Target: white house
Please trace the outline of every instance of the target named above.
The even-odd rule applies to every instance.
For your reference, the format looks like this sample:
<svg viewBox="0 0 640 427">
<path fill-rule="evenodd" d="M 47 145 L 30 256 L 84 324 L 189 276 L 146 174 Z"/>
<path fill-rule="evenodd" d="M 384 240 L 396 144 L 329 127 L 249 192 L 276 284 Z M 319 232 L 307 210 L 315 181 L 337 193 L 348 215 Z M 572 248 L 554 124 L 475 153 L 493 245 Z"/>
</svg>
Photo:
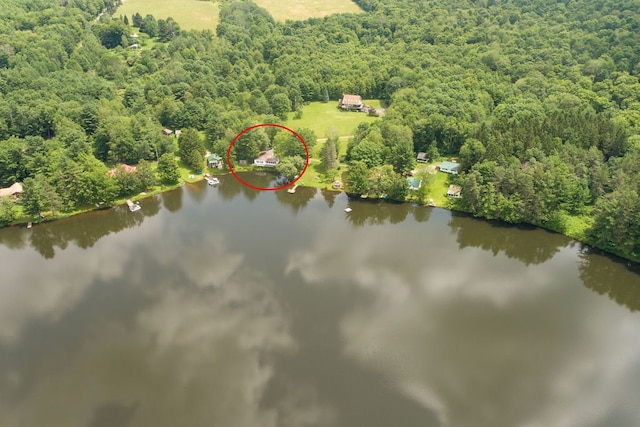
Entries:
<svg viewBox="0 0 640 427">
<path fill-rule="evenodd" d="M 266 151 L 260 153 L 260 154 L 254 161 L 254 166 L 267 167 L 276 167 L 279 163 L 279 159 L 275 155 L 274 151 L 270 149 Z"/>
</svg>

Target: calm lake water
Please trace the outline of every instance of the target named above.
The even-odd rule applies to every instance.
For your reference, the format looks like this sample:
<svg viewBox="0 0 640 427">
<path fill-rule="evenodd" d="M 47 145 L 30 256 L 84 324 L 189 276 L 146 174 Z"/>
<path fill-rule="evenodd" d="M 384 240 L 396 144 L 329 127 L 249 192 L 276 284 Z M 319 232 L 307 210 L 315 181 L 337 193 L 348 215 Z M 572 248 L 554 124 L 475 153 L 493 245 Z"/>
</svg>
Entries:
<svg viewBox="0 0 640 427">
<path fill-rule="evenodd" d="M 503 227 L 439 209 L 350 200 L 344 195 L 300 187 L 297 192 L 253 192 L 225 176 L 217 189 L 198 183 L 141 202 L 142 210 L 131 214 L 124 206 L 33 227 L 0 229 L 0 427 L 101 427 L 216 426 L 228 427 L 382 426 L 632 426 L 640 420 L 640 277 L 636 267 L 587 251 L 570 239 L 540 230 Z"/>
</svg>

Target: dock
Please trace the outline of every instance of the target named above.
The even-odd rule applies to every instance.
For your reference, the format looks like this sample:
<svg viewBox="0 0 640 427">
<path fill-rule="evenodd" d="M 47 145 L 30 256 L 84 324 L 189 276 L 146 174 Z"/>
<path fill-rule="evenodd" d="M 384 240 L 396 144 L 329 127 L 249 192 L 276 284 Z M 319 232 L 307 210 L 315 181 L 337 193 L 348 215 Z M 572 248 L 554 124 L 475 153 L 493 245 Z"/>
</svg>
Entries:
<svg viewBox="0 0 640 427">
<path fill-rule="evenodd" d="M 130 199 L 126 201 L 126 202 L 131 212 L 135 212 L 141 209 L 141 207 L 137 204 L 133 203 Z"/>
<path fill-rule="evenodd" d="M 294 194 L 298 186 L 297 183 L 295 186 L 287 190 L 289 194 Z"/>
</svg>

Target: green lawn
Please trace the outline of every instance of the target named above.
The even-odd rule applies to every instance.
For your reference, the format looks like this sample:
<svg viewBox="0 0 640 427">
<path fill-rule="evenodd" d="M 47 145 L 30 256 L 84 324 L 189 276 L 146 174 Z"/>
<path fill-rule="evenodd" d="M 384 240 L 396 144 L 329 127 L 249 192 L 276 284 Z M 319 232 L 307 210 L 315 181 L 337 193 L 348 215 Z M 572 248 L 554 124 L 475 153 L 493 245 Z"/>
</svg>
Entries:
<svg viewBox="0 0 640 427">
<path fill-rule="evenodd" d="M 172 17 L 181 27 L 190 30 L 203 30 L 207 29 L 215 31 L 218 22 L 219 6 L 216 2 L 197 0 L 125 0 L 115 13 L 114 16 L 125 15 L 129 16 L 129 22 L 131 22 L 131 16 L 137 12 L 144 16 L 147 14 L 153 15 L 156 19 Z"/>
<path fill-rule="evenodd" d="M 294 20 L 302 20 L 313 17 L 321 17 L 338 13 L 360 13 L 364 12 L 351 0 L 297 0 L 293 1 L 285 0 L 255 0 L 254 2 L 268 11 L 277 21 Z"/>
<path fill-rule="evenodd" d="M 289 113 L 289 119 L 284 125 L 294 128 L 308 128 L 313 130 L 318 138 L 325 138 L 330 129 L 335 129 L 339 136 L 349 136 L 353 134 L 359 123 L 364 122 L 373 122 L 381 119 L 361 112 L 346 112 L 342 111 L 337 108 L 338 101 L 330 101 L 326 103 L 320 102 L 313 102 L 303 107 L 303 116 L 299 119 L 294 119 L 294 113 Z M 363 100 L 365 104 L 375 108 L 380 108 L 380 100 Z M 340 141 L 345 141 L 346 146 L 346 138 Z"/>
</svg>

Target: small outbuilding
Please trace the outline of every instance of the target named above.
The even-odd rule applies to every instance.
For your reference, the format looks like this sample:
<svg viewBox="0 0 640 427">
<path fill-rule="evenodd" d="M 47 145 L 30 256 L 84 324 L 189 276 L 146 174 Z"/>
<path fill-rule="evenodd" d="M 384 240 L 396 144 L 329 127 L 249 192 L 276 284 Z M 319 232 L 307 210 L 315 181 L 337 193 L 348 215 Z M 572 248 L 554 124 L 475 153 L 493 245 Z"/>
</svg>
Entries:
<svg viewBox="0 0 640 427">
<path fill-rule="evenodd" d="M 447 196 L 450 197 L 458 198 L 460 197 L 462 188 L 460 186 L 454 185 L 450 185 L 448 189 Z"/>
<path fill-rule="evenodd" d="M 169 129 L 166 129 L 166 128 L 162 130 L 162 132 L 164 135 L 169 136 L 173 134 L 173 131 Z"/>
<path fill-rule="evenodd" d="M 425 163 L 429 161 L 428 160 L 426 152 L 419 152 L 417 155 L 417 159 L 416 157 L 417 162 Z"/>
</svg>

